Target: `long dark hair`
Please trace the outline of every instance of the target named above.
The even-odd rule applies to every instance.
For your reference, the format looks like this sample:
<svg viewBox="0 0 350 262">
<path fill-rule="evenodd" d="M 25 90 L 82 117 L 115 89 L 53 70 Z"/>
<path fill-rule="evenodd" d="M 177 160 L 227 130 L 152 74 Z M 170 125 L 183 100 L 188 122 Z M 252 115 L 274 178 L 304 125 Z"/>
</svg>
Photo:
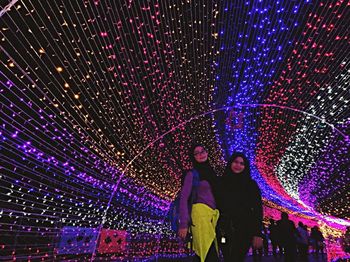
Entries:
<svg viewBox="0 0 350 262">
<path fill-rule="evenodd" d="M 247 179 L 251 179 L 250 165 L 250 161 L 249 160 L 243 153 L 239 152 L 234 152 L 230 157 L 227 163 L 225 170 L 225 176 L 230 175 L 232 175 L 231 165 L 234 160 L 238 157 L 240 157 L 243 159 L 245 167 L 241 175 L 240 173 L 240 176 Z"/>
</svg>

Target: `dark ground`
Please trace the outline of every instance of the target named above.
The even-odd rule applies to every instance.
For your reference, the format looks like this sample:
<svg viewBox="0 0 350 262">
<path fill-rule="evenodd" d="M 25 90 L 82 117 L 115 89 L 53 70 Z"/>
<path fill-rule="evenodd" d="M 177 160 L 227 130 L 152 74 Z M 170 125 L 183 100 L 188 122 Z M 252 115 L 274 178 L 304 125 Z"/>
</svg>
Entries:
<svg viewBox="0 0 350 262">
<path fill-rule="evenodd" d="M 270 256 L 264 256 L 259 260 L 254 260 L 252 256 L 247 256 L 245 262 L 284 262 L 284 260 L 283 256 L 279 256 L 275 259 L 272 255 Z M 164 258 L 155 258 L 147 260 L 145 261 L 150 262 L 191 262 L 193 258 L 188 257 L 186 258 L 178 258 L 174 259 Z M 325 253 L 324 256 L 319 255 L 318 257 L 312 254 L 311 253 L 308 257 L 308 262 L 327 262 L 327 257 Z M 299 259 L 295 261 L 298 262 L 305 262 L 305 260 L 301 260 Z M 338 260 L 339 262 L 342 261 L 346 261 L 346 262 L 350 261 L 349 259 L 347 260 Z"/>
</svg>

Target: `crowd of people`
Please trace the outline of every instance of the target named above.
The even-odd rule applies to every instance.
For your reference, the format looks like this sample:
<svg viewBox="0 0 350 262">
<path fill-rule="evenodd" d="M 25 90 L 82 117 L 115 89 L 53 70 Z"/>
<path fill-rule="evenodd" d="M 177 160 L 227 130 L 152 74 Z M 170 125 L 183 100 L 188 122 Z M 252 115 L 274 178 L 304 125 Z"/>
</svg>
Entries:
<svg viewBox="0 0 350 262">
<path fill-rule="evenodd" d="M 251 178 L 249 159 L 242 153 L 234 152 L 228 160 L 224 175 L 219 177 L 209 162 L 207 149 L 201 144 L 196 144 L 189 149 L 189 156 L 194 168 L 186 172 L 180 195 L 180 217 L 178 235 L 183 240 L 191 239 L 191 247 L 195 254 L 195 261 L 210 262 L 219 261 L 220 253 L 222 253 L 225 262 L 242 262 L 251 247 L 253 251 L 253 256 L 256 261 L 264 255 L 284 256 L 286 262 L 291 261 L 296 261 L 297 256 L 301 259 L 307 260 L 308 254 L 311 252 L 318 256 L 324 254 L 324 238 L 317 225 L 310 230 L 300 221 L 297 227 L 288 217 L 288 213 L 281 212 L 281 219 L 277 221 L 270 219 L 268 226 L 263 226 L 263 216 L 261 192 L 256 182 Z"/>
<path fill-rule="evenodd" d="M 258 251 L 253 251 L 253 255 L 256 261 L 263 255 L 269 255 L 271 254 L 276 257 L 284 255 L 285 261 L 296 261 L 298 256 L 298 261 L 308 261 L 308 254 L 312 253 L 316 256 L 323 256 L 325 252 L 324 236 L 316 225 L 309 230 L 302 222 L 298 222 L 298 227 L 295 226 L 294 222 L 290 220 L 287 213 L 283 212 L 282 211 L 280 220 L 276 221 L 272 219 L 269 220 L 269 225 L 263 229 L 263 234 L 264 244 L 262 249 Z"/>
</svg>

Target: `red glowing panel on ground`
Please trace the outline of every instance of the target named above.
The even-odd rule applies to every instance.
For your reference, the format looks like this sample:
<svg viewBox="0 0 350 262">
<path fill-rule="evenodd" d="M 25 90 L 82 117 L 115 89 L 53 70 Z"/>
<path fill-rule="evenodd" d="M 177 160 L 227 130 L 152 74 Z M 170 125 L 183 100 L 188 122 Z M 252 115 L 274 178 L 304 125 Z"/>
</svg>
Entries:
<svg viewBox="0 0 350 262">
<path fill-rule="evenodd" d="M 99 243 L 98 248 L 98 252 L 103 254 L 104 253 L 122 253 L 126 248 L 126 240 L 127 232 L 125 231 L 118 230 L 102 229 Z"/>
</svg>

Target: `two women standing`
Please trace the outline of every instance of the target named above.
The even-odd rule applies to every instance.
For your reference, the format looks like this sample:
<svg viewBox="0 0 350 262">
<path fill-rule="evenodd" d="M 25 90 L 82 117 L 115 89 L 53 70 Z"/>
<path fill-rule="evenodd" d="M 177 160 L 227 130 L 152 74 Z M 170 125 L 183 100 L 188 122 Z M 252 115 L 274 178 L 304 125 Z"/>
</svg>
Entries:
<svg viewBox="0 0 350 262">
<path fill-rule="evenodd" d="M 180 228 L 178 233 L 181 238 L 185 239 L 189 228 L 193 238 L 192 248 L 196 255 L 197 261 L 219 261 L 219 252 L 216 231 L 225 240 L 221 247 L 225 261 L 243 261 L 246 254 L 251 244 L 254 248 L 259 248 L 262 244 L 261 232 L 262 224 L 262 214 L 261 193 L 255 181 L 250 178 L 250 167 L 248 159 L 242 153 L 234 153 L 228 162 L 224 176 L 218 178 L 208 159 L 208 153 L 203 145 L 197 144 L 190 149 L 189 155 L 193 165 L 193 169 L 187 172 L 181 192 L 180 203 Z M 192 182 L 194 172 L 198 172 L 199 176 L 199 182 L 194 193 L 193 191 Z M 192 196 L 194 200 L 191 208 L 188 207 L 188 201 Z M 219 217 L 219 209 L 220 213 L 219 227 L 216 227 Z M 191 194 L 195 194 L 194 198 Z"/>
</svg>

